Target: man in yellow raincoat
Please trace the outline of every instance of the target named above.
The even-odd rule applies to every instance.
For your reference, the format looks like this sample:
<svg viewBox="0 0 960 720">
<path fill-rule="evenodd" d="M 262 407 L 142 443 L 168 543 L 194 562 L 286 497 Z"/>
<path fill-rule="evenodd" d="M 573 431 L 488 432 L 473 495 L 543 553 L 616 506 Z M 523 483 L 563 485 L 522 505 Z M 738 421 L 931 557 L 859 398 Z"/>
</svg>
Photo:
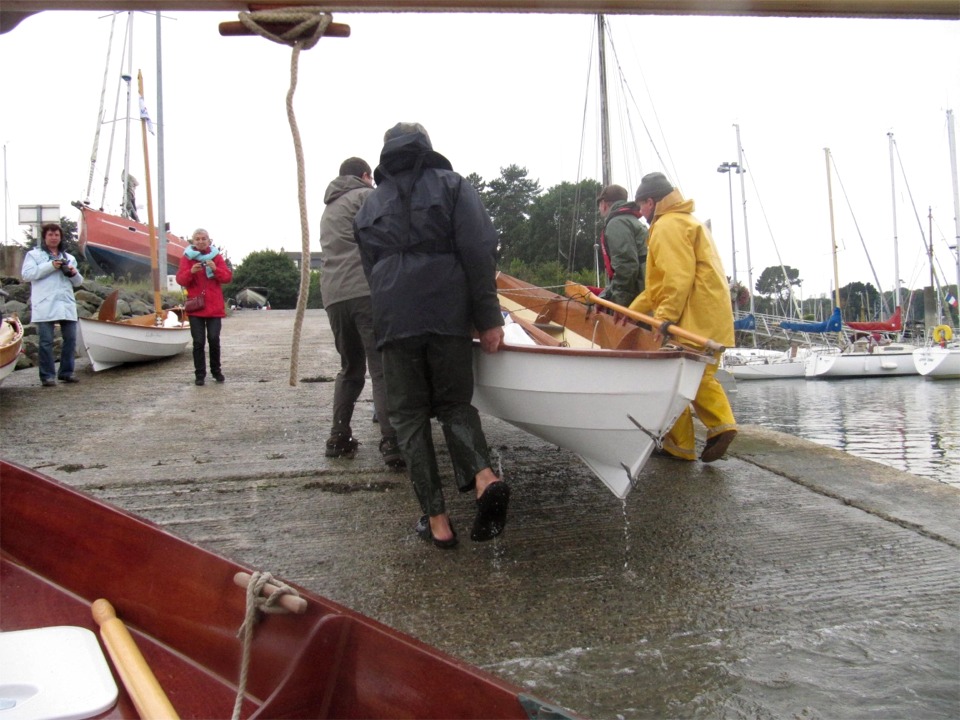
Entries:
<svg viewBox="0 0 960 720">
<path fill-rule="evenodd" d="M 695 201 L 685 199 L 661 172 L 644 175 L 636 194 L 636 202 L 650 227 L 645 289 L 630 305 L 631 309 L 651 315 L 660 322 L 658 329 L 663 335 L 672 324 L 730 347 L 734 342 L 733 318 L 729 290 L 722 264 L 709 231 L 693 214 Z M 704 462 L 712 462 L 722 457 L 738 432 L 730 404 L 716 376 L 716 364 L 707 366 L 692 406 L 707 429 L 707 442 L 699 458 Z M 689 406 L 663 440 L 663 449 L 672 457 L 693 462 L 696 458 L 693 420 Z"/>
</svg>

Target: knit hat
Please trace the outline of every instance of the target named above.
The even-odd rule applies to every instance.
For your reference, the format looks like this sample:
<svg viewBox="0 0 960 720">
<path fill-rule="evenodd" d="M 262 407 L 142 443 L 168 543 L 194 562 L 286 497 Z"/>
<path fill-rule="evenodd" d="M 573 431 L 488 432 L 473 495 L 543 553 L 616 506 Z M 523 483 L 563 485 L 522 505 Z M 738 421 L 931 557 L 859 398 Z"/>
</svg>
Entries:
<svg viewBox="0 0 960 720">
<path fill-rule="evenodd" d="M 612 203 L 628 200 L 628 193 L 626 189 L 621 186 L 614 184 L 606 186 L 597 197 L 597 203 L 604 201 Z"/>
<path fill-rule="evenodd" d="M 420 123 L 400 122 L 385 132 L 384 139 L 384 143 L 404 135 L 419 133 L 423 135 L 426 139 L 428 144 L 432 147 L 429 136 L 425 128 Z"/>
<path fill-rule="evenodd" d="M 636 193 L 635 199 L 639 201 L 651 198 L 658 202 L 675 189 L 664 174 L 660 172 L 654 172 L 643 177 Z"/>
</svg>

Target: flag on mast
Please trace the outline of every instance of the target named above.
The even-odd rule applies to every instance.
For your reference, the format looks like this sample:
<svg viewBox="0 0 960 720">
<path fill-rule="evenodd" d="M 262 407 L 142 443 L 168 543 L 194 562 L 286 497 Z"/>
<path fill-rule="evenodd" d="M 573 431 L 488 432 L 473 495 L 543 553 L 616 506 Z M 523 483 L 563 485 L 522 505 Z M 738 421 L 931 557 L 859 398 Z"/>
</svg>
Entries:
<svg viewBox="0 0 960 720">
<path fill-rule="evenodd" d="M 945 298 L 947 304 L 954 308 L 958 308 L 958 301 L 957 297 L 952 294 L 948 292 Z"/>
<path fill-rule="evenodd" d="M 146 120 L 148 129 L 150 133 L 155 135 L 154 125 L 149 115 L 144 98 L 141 94 L 139 97 L 139 107 L 141 120 Z"/>
</svg>

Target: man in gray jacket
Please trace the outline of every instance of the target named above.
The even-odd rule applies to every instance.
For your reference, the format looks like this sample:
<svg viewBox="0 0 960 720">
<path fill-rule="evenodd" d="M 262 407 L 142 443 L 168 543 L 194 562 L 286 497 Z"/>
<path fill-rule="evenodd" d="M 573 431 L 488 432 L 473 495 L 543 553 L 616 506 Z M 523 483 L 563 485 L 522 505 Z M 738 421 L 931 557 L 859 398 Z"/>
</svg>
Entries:
<svg viewBox="0 0 960 720">
<path fill-rule="evenodd" d="M 351 422 L 356 402 L 365 384 L 366 371 L 369 367 L 373 390 L 374 408 L 381 432 L 380 452 L 386 465 L 399 470 L 405 466 L 398 447 L 396 433 L 389 421 L 381 357 L 374 338 L 373 315 L 370 292 L 353 232 L 353 220 L 368 195 L 373 192 L 373 179 L 370 165 L 356 156 L 341 163 L 339 176 L 329 184 L 324 197 L 325 208 L 320 223 L 320 238 L 322 261 L 321 294 L 341 361 L 341 369 L 335 381 L 332 430 L 326 444 L 325 456 L 354 458 L 359 443 L 352 435 Z"/>
</svg>

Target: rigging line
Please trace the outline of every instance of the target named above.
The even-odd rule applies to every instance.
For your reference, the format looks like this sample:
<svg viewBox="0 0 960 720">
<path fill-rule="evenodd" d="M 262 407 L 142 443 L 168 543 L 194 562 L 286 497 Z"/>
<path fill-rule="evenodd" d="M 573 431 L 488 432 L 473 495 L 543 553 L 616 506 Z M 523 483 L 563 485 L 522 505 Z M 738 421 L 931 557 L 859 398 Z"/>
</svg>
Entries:
<svg viewBox="0 0 960 720">
<path fill-rule="evenodd" d="M 122 45 L 123 50 L 119 62 L 121 71 L 118 75 L 117 85 L 111 129 L 108 144 L 108 149 L 103 178 L 103 185 L 100 203 L 98 207 L 102 211 L 106 206 L 106 196 L 109 183 L 115 140 L 116 128 L 118 121 L 120 99 L 124 85 L 122 68 L 128 54 L 129 40 L 129 35 L 132 31 L 132 13 L 128 13 Z M 122 203 L 120 207 L 125 207 Z M 104 86 L 106 81 L 106 72 Z"/>
<path fill-rule="evenodd" d="M 918 213 L 916 206 L 905 171 L 897 142 L 894 138 L 893 144 L 896 151 L 896 155 L 900 166 L 901 172 L 911 205 L 920 230 L 920 235 L 923 242 L 925 253 L 927 241 L 926 234 L 923 228 L 922 222 Z"/>
<path fill-rule="evenodd" d="M 111 24 L 110 29 L 99 104 L 97 121 L 91 154 L 87 186 L 84 195 L 84 201 L 89 202 L 95 171 L 96 162 L 98 153 L 100 133 L 103 125 L 105 96 L 116 21 L 117 13 L 114 13 L 111 18 Z"/>
<path fill-rule="evenodd" d="M 676 186 L 681 188 L 682 185 L 676 165 L 673 160 L 662 125 L 641 65 L 638 60 L 637 64 L 641 80 L 655 120 L 657 129 L 663 141 Z M 626 80 L 612 36 L 612 30 L 607 22 L 607 33 L 613 55 L 622 84 L 626 88 L 627 93 L 639 112 L 640 108 Z M 654 140 L 646 123 L 641 119 L 652 147 L 658 159 L 666 170 L 668 164 L 664 159 Z"/>
<path fill-rule="evenodd" d="M 851 214 L 856 229 L 862 245 L 875 282 L 880 295 L 882 309 L 884 314 L 888 313 L 886 302 L 884 296 L 884 292 L 873 264 L 863 236 L 853 211 L 851 203 L 844 186 L 834 156 L 831 154 L 830 158 L 839 184 Z"/>
<path fill-rule="evenodd" d="M 790 279 L 786 272 L 785 266 L 782 260 L 769 220 L 762 202 L 756 180 L 756 173 L 753 169 L 748 160 L 746 150 L 741 147 L 741 152 L 744 158 L 744 165 L 751 168 L 750 177 L 750 181 L 757 199 L 757 203 L 759 207 L 775 250 L 776 257 L 785 281 L 789 287 L 793 287 Z M 794 297 L 794 308 L 797 312 L 797 317 L 802 319 L 802 309 Z M 755 288 L 747 288 L 750 293 L 755 292 Z"/>
<path fill-rule="evenodd" d="M 591 40 L 588 54 L 587 71 L 587 78 L 581 126 L 580 150 L 578 160 L 574 199 L 571 211 L 571 231 L 568 247 L 567 267 L 569 272 L 573 271 L 574 260 L 577 241 L 577 232 L 580 216 L 581 183 L 583 172 L 586 139 L 586 127 L 591 83 L 590 78 L 593 72 L 594 40 L 594 34 L 591 29 Z M 561 254 L 558 244 L 558 255 Z M 599 270 L 598 272 L 598 285 L 599 283 Z"/>
</svg>

